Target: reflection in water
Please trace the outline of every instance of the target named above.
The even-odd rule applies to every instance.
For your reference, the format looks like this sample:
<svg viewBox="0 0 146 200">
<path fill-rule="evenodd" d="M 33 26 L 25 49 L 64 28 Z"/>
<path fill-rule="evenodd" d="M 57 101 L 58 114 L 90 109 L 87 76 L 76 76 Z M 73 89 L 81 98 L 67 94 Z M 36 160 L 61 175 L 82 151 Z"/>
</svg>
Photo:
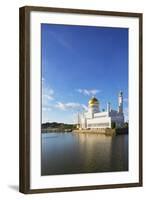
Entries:
<svg viewBox="0 0 146 200">
<path fill-rule="evenodd" d="M 42 133 L 42 144 L 41 167 L 41 175 L 65 174 L 82 173 L 104 172 L 123 171 L 128 171 L 128 135 L 108 136 L 102 134 L 98 134 L 66 133 Z"/>
</svg>

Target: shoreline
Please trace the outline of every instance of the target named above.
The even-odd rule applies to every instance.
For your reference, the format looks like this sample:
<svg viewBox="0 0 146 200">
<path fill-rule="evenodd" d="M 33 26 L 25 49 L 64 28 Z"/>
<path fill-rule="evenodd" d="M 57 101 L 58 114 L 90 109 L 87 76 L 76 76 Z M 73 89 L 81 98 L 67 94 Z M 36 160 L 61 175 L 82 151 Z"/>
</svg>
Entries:
<svg viewBox="0 0 146 200">
<path fill-rule="evenodd" d="M 128 134 L 128 128 L 119 128 L 115 129 L 107 128 L 89 129 L 80 129 L 82 130 L 76 129 L 59 129 L 55 128 L 57 129 L 53 128 L 55 129 L 42 129 L 41 131 L 42 135 L 44 133 L 54 133 L 52 132 L 61 133 L 71 133 L 69 132 L 75 133 L 92 134 L 98 134 L 113 135 Z"/>
</svg>

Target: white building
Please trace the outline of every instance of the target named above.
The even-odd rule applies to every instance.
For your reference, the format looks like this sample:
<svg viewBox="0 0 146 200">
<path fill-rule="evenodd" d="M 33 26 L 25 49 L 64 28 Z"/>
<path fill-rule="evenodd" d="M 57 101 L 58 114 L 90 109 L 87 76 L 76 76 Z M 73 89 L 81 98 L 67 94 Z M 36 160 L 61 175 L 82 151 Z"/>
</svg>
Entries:
<svg viewBox="0 0 146 200">
<path fill-rule="evenodd" d="M 111 103 L 107 103 L 107 107 L 106 111 L 100 112 L 100 105 L 99 100 L 94 97 L 91 98 L 88 103 L 88 110 L 89 111 L 78 114 L 78 128 L 82 129 L 86 129 L 105 128 L 110 128 L 112 127 L 112 123 L 115 123 L 116 127 L 122 127 L 124 123 L 123 103 L 123 94 L 124 93 L 120 92 L 118 98 L 118 110 L 112 110 L 110 104 Z"/>
</svg>

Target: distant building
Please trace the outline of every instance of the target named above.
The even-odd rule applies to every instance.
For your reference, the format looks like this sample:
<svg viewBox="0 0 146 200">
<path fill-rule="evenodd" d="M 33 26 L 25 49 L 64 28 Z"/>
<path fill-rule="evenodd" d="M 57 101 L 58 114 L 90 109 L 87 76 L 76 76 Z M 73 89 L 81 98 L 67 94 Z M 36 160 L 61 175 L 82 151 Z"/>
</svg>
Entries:
<svg viewBox="0 0 146 200">
<path fill-rule="evenodd" d="M 82 129 L 87 129 L 106 128 L 112 128 L 112 124 L 115 124 L 117 128 L 118 127 L 122 127 L 124 125 L 124 121 L 123 104 L 123 94 L 121 91 L 118 96 L 118 110 L 115 110 L 111 109 L 111 107 L 110 103 L 107 103 L 107 107 L 106 111 L 104 111 L 100 112 L 100 104 L 99 100 L 94 97 L 91 98 L 88 103 L 88 110 L 87 112 L 79 113 L 78 116 L 78 123 L 77 128 Z"/>
</svg>

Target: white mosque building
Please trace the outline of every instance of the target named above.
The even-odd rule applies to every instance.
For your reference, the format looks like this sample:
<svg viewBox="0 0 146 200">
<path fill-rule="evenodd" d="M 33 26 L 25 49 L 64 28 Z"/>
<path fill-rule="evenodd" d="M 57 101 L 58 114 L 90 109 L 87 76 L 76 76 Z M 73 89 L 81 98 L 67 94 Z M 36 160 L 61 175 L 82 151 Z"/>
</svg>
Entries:
<svg viewBox="0 0 146 200">
<path fill-rule="evenodd" d="M 124 121 L 123 104 L 123 94 L 120 90 L 118 97 L 118 110 L 115 110 L 111 109 L 111 107 L 110 103 L 107 103 L 107 107 L 106 111 L 100 112 L 100 104 L 99 100 L 94 97 L 91 98 L 88 103 L 88 110 L 87 112 L 79 113 L 78 116 L 78 123 L 77 127 L 80 129 L 89 129 L 106 128 L 110 128 L 112 127 L 112 123 L 115 123 L 116 127 L 121 127 L 124 125 Z"/>
</svg>

